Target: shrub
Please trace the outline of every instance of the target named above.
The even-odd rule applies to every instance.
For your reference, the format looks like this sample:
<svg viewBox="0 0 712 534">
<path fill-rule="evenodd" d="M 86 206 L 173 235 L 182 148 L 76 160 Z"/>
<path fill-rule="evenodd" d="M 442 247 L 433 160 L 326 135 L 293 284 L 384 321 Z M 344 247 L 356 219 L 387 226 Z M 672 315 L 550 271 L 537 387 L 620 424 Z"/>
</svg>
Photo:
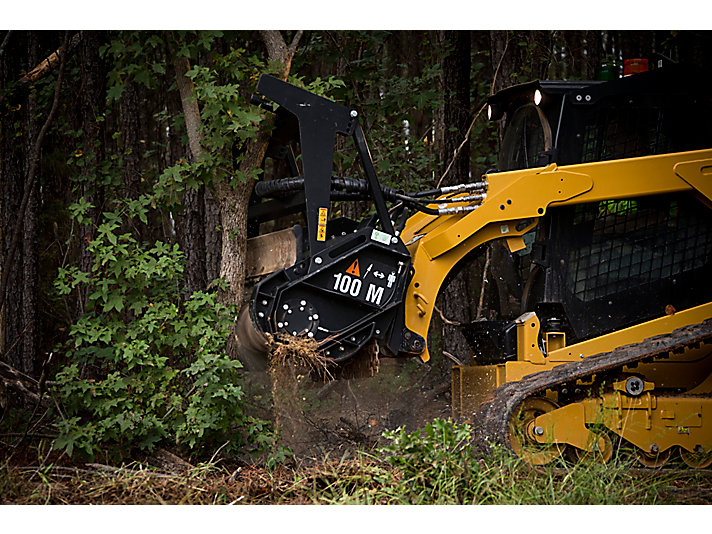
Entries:
<svg viewBox="0 0 712 534">
<path fill-rule="evenodd" d="M 87 246 L 94 260 L 88 273 L 74 267 L 60 270 L 55 286 L 64 295 L 79 287 L 87 291 L 88 309 L 71 328 L 68 342 L 58 350 L 66 356 L 67 362 L 57 376 L 57 392 L 65 413 L 57 426 L 60 434 L 54 445 L 70 454 L 77 450 L 91 456 L 101 448 L 120 455 L 134 448 L 151 451 L 158 443 L 171 442 L 193 451 L 229 440 L 233 450 L 246 443 L 265 442 L 270 430 L 263 423 L 247 416 L 242 407 L 243 392 L 238 361 L 229 359 L 224 350 L 235 312 L 216 302 L 215 293 L 195 292 L 185 300 L 180 292 L 183 271 L 182 254 L 178 246 L 157 242 L 151 246 L 139 244 L 129 232 L 122 232 L 135 217 L 145 221 L 149 197 L 123 201 L 115 212 L 104 213 L 104 223 L 97 228 L 97 238 Z M 71 207 L 80 224 L 88 204 L 81 203 Z"/>
</svg>

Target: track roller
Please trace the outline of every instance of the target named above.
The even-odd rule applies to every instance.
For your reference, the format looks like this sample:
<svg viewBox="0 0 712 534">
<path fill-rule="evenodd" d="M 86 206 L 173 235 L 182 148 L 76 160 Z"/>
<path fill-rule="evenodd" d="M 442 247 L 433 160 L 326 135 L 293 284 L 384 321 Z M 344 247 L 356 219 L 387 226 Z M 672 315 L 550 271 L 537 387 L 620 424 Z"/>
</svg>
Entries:
<svg viewBox="0 0 712 534">
<path fill-rule="evenodd" d="M 671 456 L 673 448 L 670 448 L 662 452 L 654 453 L 650 453 L 636 448 L 635 452 L 636 458 L 641 465 L 648 468 L 657 468 L 661 467 L 667 463 Z"/>
<path fill-rule="evenodd" d="M 712 465 L 712 451 L 704 451 L 701 447 L 694 452 L 690 452 L 683 448 L 680 448 L 680 455 L 684 463 L 688 466 L 695 469 L 703 469 Z"/>
<path fill-rule="evenodd" d="M 525 399 L 519 409 L 515 411 L 514 417 L 510 420 L 509 427 L 510 444 L 516 455 L 533 465 L 546 465 L 561 455 L 565 447 L 556 444 L 548 445 L 543 445 L 537 442 L 535 437 L 539 429 L 535 426 L 534 422 L 537 417 L 558 408 L 557 404 L 545 397 L 534 397 Z"/>
</svg>

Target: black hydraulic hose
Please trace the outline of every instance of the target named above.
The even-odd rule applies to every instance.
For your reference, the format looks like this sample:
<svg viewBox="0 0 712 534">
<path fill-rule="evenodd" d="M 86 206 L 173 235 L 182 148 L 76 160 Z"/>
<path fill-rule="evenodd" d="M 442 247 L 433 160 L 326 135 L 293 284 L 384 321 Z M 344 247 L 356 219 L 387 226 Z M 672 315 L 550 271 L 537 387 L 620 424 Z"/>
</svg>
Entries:
<svg viewBox="0 0 712 534">
<path fill-rule="evenodd" d="M 304 181 L 303 177 L 297 176 L 298 177 L 281 178 L 283 179 L 259 181 L 255 185 L 253 193 L 259 197 L 268 197 L 279 196 L 297 191 L 302 190 L 304 186 Z"/>
<path fill-rule="evenodd" d="M 261 181 L 257 182 L 254 189 L 255 196 L 263 197 L 268 197 L 279 196 L 303 190 L 304 186 L 304 177 L 298 176 L 273 180 Z M 331 190 L 352 193 L 366 194 L 370 193 L 368 183 L 364 180 L 345 177 L 332 177 L 331 184 Z M 395 200 L 400 191 L 387 186 L 380 186 L 386 200 Z"/>
<path fill-rule="evenodd" d="M 407 206 L 430 215 L 441 215 L 451 213 L 459 213 L 472 211 L 478 206 L 467 206 L 452 208 L 429 208 L 426 204 L 484 201 L 486 193 L 469 195 L 465 197 L 433 200 L 422 198 L 436 194 L 455 193 L 469 191 L 485 191 L 487 186 L 487 182 L 478 182 L 471 184 L 461 184 L 418 193 L 408 194 L 388 186 L 380 186 L 385 200 L 402 202 Z M 360 179 L 345 177 L 332 177 L 331 184 L 331 197 L 336 200 L 363 200 L 371 197 L 368 182 Z M 304 189 L 304 178 L 301 176 L 256 182 L 254 193 L 260 197 L 267 197 L 282 196 L 302 190 Z"/>
</svg>

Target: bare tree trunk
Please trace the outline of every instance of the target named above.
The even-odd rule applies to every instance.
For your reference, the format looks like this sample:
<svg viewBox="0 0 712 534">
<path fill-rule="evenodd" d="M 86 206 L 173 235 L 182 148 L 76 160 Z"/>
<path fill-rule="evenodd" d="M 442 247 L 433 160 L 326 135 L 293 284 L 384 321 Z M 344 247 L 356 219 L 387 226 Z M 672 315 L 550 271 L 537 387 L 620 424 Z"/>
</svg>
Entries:
<svg viewBox="0 0 712 534">
<path fill-rule="evenodd" d="M 40 363 L 38 359 L 38 306 L 37 302 L 38 276 L 38 252 L 37 248 L 38 232 L 38 215 L 40 188 L 38 179 L 32 183 L 24 216 L 22 242 L 22 322 L 23 326 L 22 343 L 22 356 L 18 369 L 24 373 L 33 376 L 39 376 Z M 25 145 L 26 161 L 25 166 L 27 170 L 31 167 L 34 154 L 34 143 L 39 131 L 37 103 L 34 96 L 30 95 L 27 102 L 26 130 L 27 134 Z M 38 60 L 38 47 L 37 36 L 35 32 L 30 32 L 30 40 L 28 44 L 28 56 L 31 64 L 36 64 Z"/>
<path fill-rule="evenodd" d="M 103 122 L 97 122 L 105 98 L 103 80 L 103 67 L 99 53 L 100 40 L 97 31 L 85 31 L 81 47 L 81 91 L 79 97 L 81 101 L 81 115 L 85 164 L 82 168 L 83 180 L 81 187 L 83 197 L 95 207 L 88 212 L 88 222 L 79 228 L 80 268 L 84 273 L 90 271 L 93 260 L 87 246 L 94 238 L 94 230 L 98 224 L 103 202 L 103 187 L 91 179 L 96 176 L 96 170 L 103 157 Z M 86 309 L 88 288 L 80 286 L 78 294 L 78 312 L 83 314 Z M 101 139 L 102 143 L 95 147 L 94 142 Z"/>
<path fill-rule="evenodd" d="M 139 118 L 138 114 L 139 102 L 136 84 L 132 79 L 127 79 L 120 100 L 121 137 L 123 153 L 123 175 L 124 193 L 126 197 L 134 199 L 139 196 L 140 165 L 139 148 Z"/>
<path fill-rule="evenodd" d="M 41 150 L 45 136 L 58 108 L 59 98 L 67 55 L 63 53 L 51 108 L 33 143 L 26 144 L 24 162 L 26 169 L 20 175 L 24 187 L 19 187 L 22 192 L 18 211 L 4 213 L 6 222 L 13 221 L 11 239 L 5 241 L 7 247 L 0 272 L 0 311 L 7 302 L 11 303 L 6 310 L 6 319 L 10 316 L 15 323 L 18 317 L 23 317 L 23 330 L 14 338 L 13 347 L 19 344 L 23 351 L 20 355 L 15 357 L 17 367 L 31 374 L 38 365 L 37 358 L 36 320 L 37 314 L 37 258 L 36 239 L 32 244 L 20 239 L 24 226 L 29 224 L 36 237 L 36 218 L 33 224 L 32 218 L 37 216 L 37 207 L 32 207 L 32 198 L 38 182 Z M 23 270 L 15 269 L 15 254 L 21 242 L 27 259 L 23 259 Z M 37 131 L 31 121 L 37 119 L 32 112 L 33 103 L 30 99 L 30 105 L 26 107 L 30 133 Z M 29 35 L 30 59 L 36 52 L 36 43 L 33 36 Z M 65 31 L 65 37 L 60 51 L 66 50 L 69 36 Z M 32 338 L 31 342 L 21 339 L 29 331 Z M 16 312 L 12 315 L 7 315 L 11 306 L 16 306 Z M 8 285 L 12 277 L 16 282 L 12 286 Z M 11 333 L 11 329 L 7 327 L 5 334 Z M 24 168 L 21 163 L 17 168 Z M 16 298 L 7 299 L 8 295 Z M 33 260 L 35 265 L 29 265 Z M 22 271 L 22 277 L 17 273 Z"/>
<path fill-rule="evenodd" d="M 177 239 L 180 246 L 185 255 L 185 286 L 188 294 L 205 289 L 207 285 L 206 256 L 205 207 L 205 186 L 201 185 L 196 189 L 188 189 L 183 193 L 182 208 L 175 213 L 175 226 Z M 169 151 L 168 164 L 172 165 L 187 157 L 186 150 L 181 142 L 179 133 L 172 127 L 169 132 Z M 180 96 L 172 92 L 166 96 L 169 116 L 176 116 L 182 111 Z"/>
<path fill-rule="evenodd" d="M 218 204 L 212 191 L 206 187 L 203 198 L 205 219 L 204 223 L 205 245 L 205 254 L 206 280 L 210 282 L 220 277 L 221 254 L 222 246 L 222 235 L 220 229 L 220 212 Z"/>
<path fill-rule="evenodd" d="M 18 149 L 12 134 L 15 122 L 21 120 L 22 110 L 14 110 L 0 114 L 0 182 L 2 197 L 2 205 L 0 209 L 0 237 L 2 246 L 0 250 L 0 279 L 8 280 L 4 286 L 0 285 L 0 355 L 13 366 L 19 368 L 21 358 L 20 347 L 16 342 L 20 337 L 22 330 L 22 291 L 22 270 L 10 264 L 10 250 L 16 225 L 21 224 L 17 219 L 23 193 L 22 185 L 25 171 L 22 151 Z M 0 64 L 0 75 L 3 89 L 17 78 L 18 74 L 13 68 L 23 63 L 26 53 L 24 42 L 25 32 L 16 32 L 8 43 Z M 20 265 L 22 252 L 18 246 L 14 255 L 14 262 Z M 18 61 L 18 57 L 24 58 Z"/>
</svg>

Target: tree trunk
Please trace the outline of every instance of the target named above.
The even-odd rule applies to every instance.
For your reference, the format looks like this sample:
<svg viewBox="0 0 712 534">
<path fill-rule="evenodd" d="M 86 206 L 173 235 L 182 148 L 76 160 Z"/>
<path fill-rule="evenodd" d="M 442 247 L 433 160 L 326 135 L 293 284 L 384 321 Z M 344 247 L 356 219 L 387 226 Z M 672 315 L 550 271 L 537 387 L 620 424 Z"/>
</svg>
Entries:
<svg viewBox="0 0 712 534">
<path fill-rule="evenodd" d="M 21 223 L 17 219 L 23 192 L 25 165 L 22 148 L 12 134 L 16 129 L 15 123 L 26 122 L 24 106 L 0 114 L 0 182 L 2 197 L 2 205 L 0 209 L 0 236 L 2 240 L 2 246 L 0 250 L 0 278 L 7 277 L 6 288 L 0 288 L 3 293 L 0 297 L 4 304 L 0 305 L 0 355 L 14 367 L 20 369 L 22 357 L 22 344 L 18 343 L 22 332 L 22 270 L 14 266 L 22 265 L 22 249 L 17 246 L 11 266 L 9 260 L 11 244 L 16 226 Z M 26 32 L 16 32 L 9 41 L 0 62 L 0 74 L 3 90 L 19 77 L 19 69 L 27 67 Z"/>
<path fill-rule="evenodd" d="M 82 138 L 85 163 L 82 169 L 83 180 L 81 186 L 82 196 L 95 207 L 88 211 L 88 222 L 79 228 L 80 268 L 83 272 L 90 272 L 93 259 L 88 250 L 88 245 L 94 238 L 94 230 L 98 225 L 103 203 L 104 187 L 95 181 L 97 167 L 103 160 L 104 151 L 102 122 L 96 121 L 104 105 L 105 97 L 103 79 L 103 66 L 99 53 L 100 42 L 98 32 L 94 31 L 85 31 L 81 47 L 81 90 L 79 96 L 81 103 L 80 113 L 83 134 Z M 86 309 L 88 288 L 80 288 L 78 295 L 78 314 L 84 313 Z"/>
<path fill-rule="evenodd" d="M 30 194 L 24 217 L 22 243 L 22 321 L 23 325 L 22 344 L 22 355 L 20 365 L 16 368 L 31 376 L 39 376 L 40 365 L 38 350 L 39 345 L 38 338 L 38 252 L 37 248 L 38 236 L 38 215 L 40 199 L 40 180 L 36 178 L 31 186 Z M 30 170 L 34 153 L 34 145 L 40 129 L 37 118 L 39 116 L 35 97 L 31 93 L 27 103 L 27 108 L 25 150 L 25 168 Z M 28 56 L 31 64 L 36 64 L 38 60 L 38 45 L 36 32 L 30 32 L 30 40 L 28 46 Z"/>
<path fill-rule="evenodd" d="M 124 193 L 127 198 L 136 199 L 139 195 L 140 168 L 139 130 L 139 104 L 137 88 L 135 83 L 130 77 L 126 82 L 120 98 L 120 112 L 121 136 L 123 155 L 123 175 Z"/>
<path fill-rule="evenodd" d="M 175 213 L 175 221 L 176 236 L 181 249 L 185 255 L 185 279 L 184 283 L 188 294 L 205 289 L 207 285 L 206 256 L 205 201 L 205 186 L 201 185 L 196 189 L 189 189 L 185 191 L 182 201 L 182 208 Z M 187 157 L 187 152 L 181 142 L 180 133 L 174 128 L 169 129 L 169 147 L 168 164 L 172 165 Z M 181 113 L 181 103 L 180 96 L 171 91 L 166 97 L 169 115 L 175 117 Z"/>
<path fill-rule="evenodd" d="M 210 189 L 205 188 L 203 198 L 205 219 L 204 223 L 205 245 L 205 257 L 206 277 L 207 283 L 219 278 L 220 273 L 222 242 L 222 234 L 220 230 L 220 210 L 214 194 Z"/>
</svg>

